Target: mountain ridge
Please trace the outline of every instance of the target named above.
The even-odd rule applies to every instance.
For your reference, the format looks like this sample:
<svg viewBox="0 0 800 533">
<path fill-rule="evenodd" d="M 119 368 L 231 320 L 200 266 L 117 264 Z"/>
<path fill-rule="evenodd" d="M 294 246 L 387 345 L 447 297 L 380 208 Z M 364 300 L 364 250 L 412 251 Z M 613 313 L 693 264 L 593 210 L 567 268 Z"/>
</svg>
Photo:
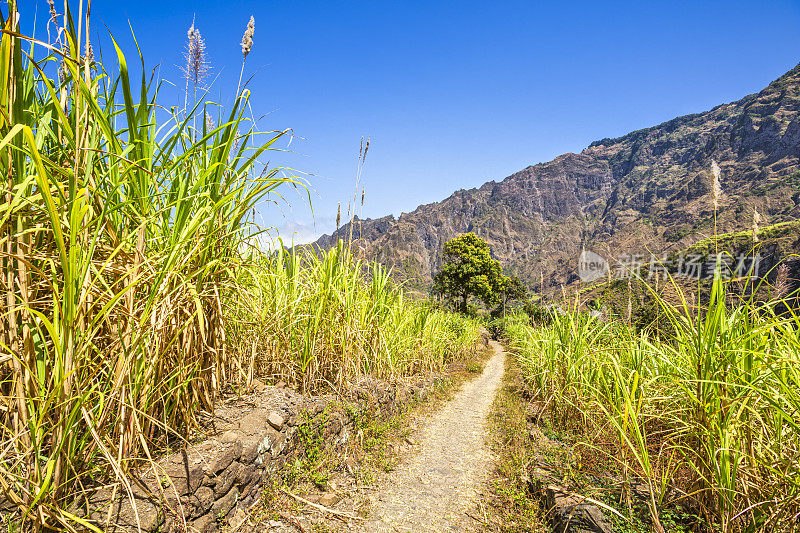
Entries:
<svg viewBox="0 0 800 533">
<path fill-rule="evenodd" d="M 353 221 L 353 236 L 366 255 L 394 269 L 398 276 L 420 289 L 427 287 L 439 266 L 441 245 L 457 234 L 472 231 L 486 239 L 495 255 L 507 269 L 537 288 L 555 288 L 576 280 L 577 257 L 584 247 L 612 257 L 625 253 L 660 252 L 690 245 L 713 231 L 710 162 L 714 158 L 722 169 L 723 194 L 717 219 L 718 231 L 738 230 L 751 224 L 754 208 L 770 223 L 798 218 L 800 211 L 800 63 L 760 91 L 703 112 L 685 115 L 617 137 L 595 140 L 579 153 L 567 152 L 549 161 L 530 165 L 499 181 L 491 180 L 478 187 L 459 190 L 439 202 L 424 204 L 405 214 Z M 349 223 L 318 239 L 313 245 L 326 249 L 350 233 Z"/>
</svg>

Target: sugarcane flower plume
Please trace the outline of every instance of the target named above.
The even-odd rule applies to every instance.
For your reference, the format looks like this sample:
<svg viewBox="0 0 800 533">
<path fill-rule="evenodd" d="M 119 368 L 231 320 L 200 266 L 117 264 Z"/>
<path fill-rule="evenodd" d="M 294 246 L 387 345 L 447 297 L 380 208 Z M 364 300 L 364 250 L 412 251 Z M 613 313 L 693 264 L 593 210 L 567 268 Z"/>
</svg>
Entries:
<svg viewBox="0 0 800 533">
<path fill-rule="evenodd" d="M 47 2 L 49 6 L 49 11 L 51 18 L 55 23 L 57 15 L 57 14 L 54 3 L 54 0 L 47 0 Z"/>
<path fill-rule="evenodd" d="M 201 83 L 206 78 L 209 68 L 206 53 L 205 43 L 199 30 L 195 28 L 194 22 L 187 32 L 187 51 L 185 55 L 187 63 L 184 72 L 186 78 L 196 86 Z"/>
<path fill-rule="evenodd" d="M 254 27 L 254 18 L 255 17 L 251 16 L 241 42 L 242 52 L 245 58 L 247 57 L 251 50 L 253 45 Z"/>
<path fill-rule="evenodd" d="M 716 161 L 712 160 L 711 167 L 712 172 L 713 176 L 713 185 L 712 187 L 714 204 L 715 210 L 718 206 L 718 202 L 722 192 L 720 182 L 720 177 L 721 171 L 719 166 Z"/>
<path fill-rule="evenodd" d="M 775 293 L 778 298 L 783 298 L 788 295 L 789 291 L 789 281 L 788 277 L 789 273 L 789 268 L 787 264 L 783 262 L 778 269 L 775 285 Z"/>
<path fill-rule="evenodd" d="M 753 217 L 752 227 L 753 235 L 753 239 L 756 243 L 758 240 L 758 234 L 760 226 L 759 225 L 762 219 L 760 214 L 754 206 Z"/>
</svg>

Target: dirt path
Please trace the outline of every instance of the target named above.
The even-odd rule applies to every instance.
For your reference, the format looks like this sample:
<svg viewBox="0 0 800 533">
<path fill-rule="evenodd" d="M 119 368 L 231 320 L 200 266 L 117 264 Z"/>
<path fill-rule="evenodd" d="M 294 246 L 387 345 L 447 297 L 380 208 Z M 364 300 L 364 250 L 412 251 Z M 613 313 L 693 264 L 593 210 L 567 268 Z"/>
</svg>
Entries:
<svg viewBox="0 0 800 533">
<path fill-rule="evenodd" d="M 488 361 L 482 374 L 467 384 L 439 411 L 434 413 L 418 434 L 420 451 L 401 463 L 372 498 L 373 505 L 369 518 L 357 531 L 368 532 L 443 531 L 473 531 L 480 524 L 466 513 L 473 507 L 482 483 L 488 475 L 492 462 L 487 440 L 487 417 L 496 392 L 500 385 L 504 369 L 505 353 L 498 343 L 491 341 L 494 356 Z"/>
</svg>

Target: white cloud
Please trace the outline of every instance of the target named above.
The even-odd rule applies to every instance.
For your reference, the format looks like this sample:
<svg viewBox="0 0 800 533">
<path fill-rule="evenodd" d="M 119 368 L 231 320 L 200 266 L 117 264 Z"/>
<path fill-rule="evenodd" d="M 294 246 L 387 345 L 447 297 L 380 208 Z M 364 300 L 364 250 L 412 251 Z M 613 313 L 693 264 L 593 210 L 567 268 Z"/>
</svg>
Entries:
<svg viewBox="0 0 800 533">
<path fill-rule="evenodd" d="M 308 222 L 300 220 L 288 221 L 276 228 L 271 228 L 258 236 L 258 241 L 259 247 L 263 250 L 271 250 L 280 246 L 282 241 L 283 246 L 287 246 L 306 244 L 314 242 L 325 233 L 330 233 L 331 229 L 326 230 L 324 229 L 334 225 L 336 221 L 331 217 L 317 218 L 315 222 Z"/>
<path fill-rule="evenodd" d="M 319 224 L 308 224 L 304 222 L 295 221 L 291 221 L 278 228 L 277 232 L 286 244 L 290 244 L 293 240 L 295 244 L 307 244 L 315 241 L 324 233 L 321 229 Z"/>
</svg>

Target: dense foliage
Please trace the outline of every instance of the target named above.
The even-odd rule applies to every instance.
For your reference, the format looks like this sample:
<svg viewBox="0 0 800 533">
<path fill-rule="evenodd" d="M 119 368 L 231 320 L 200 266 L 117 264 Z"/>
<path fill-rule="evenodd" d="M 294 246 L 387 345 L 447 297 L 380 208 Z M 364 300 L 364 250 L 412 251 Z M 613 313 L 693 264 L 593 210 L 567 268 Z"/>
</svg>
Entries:
<svg viewBox="0 0 800 533">
<path fill-rule="evenodd" d="M 241 270 L 240 290 L 226 305 L 228 321 L 232 331 L 231 340 L 244 353 L 259 354 L 251 362 L 257 374 L 272 376 L 310 388 L 322 383 L 341 385 L 349 378 L 363 374 L 390 377 L 440 369 L 457 358 L 472 354 L 479 335 L 479 324 L 477 320 L 433 309 L 431 305 L 405 298 L 403 290 L 392 282 L 388 271 L 376 263 L 366 264 L 340 241 L 338 246 L 326 252 L 315 253 L 309 249 L 286 251 L 281 249 L 271 256 L 259 258 L 250 268 Z M 246 373 L 248 378 L 254 371 L 252 366 Z"/>
<path fill-rule="evenodd" d="M 662 300 L 658 302 L 670 325 L 668 338 L 655 331 L 637 331 L 620 322 L 605 322 L 580 312 L 551 313 L 548 320 L 533 328 L 527 316 L 521 314 L 507 321 L 506 328 L 530 388 L 553 427 L 571 434 L 583 456 L 601 456 L 591 473 L 628 492 L 622 500 L 630 502 L 630 486 L 643 482 L 647 488 L 650 525 L 660 530 L 663 513 L 678 502 L 695 511 L 710 530 L 727 532 L 793 530 L 800 503 L 800 393 L 800 318 L 792 313 L 775 312 L 784 308 L 781 301 L 764 303 L 746 302 L 726 306 L 726 286 L 718 276 L 713 282 L 708 304 L 698 310 L 682 296 L 679 306 Z"/>
<path fill-rule="evenodd" d="M 466 233 L 454 238 L 446 243 L 442 252 L 443 264 L 440 271 L 434 278 L 434 293 L 443 296 L 457 307 L 460 312 L 467 313 L 469 297 L 475 297 L 481 299 L 489 307 L 497 303 L 499 294 L 503 286 L 502 268 L 499 262 L 491 257 L 489 246 L 483 239 L 472 233 Z"/>
</svg>

